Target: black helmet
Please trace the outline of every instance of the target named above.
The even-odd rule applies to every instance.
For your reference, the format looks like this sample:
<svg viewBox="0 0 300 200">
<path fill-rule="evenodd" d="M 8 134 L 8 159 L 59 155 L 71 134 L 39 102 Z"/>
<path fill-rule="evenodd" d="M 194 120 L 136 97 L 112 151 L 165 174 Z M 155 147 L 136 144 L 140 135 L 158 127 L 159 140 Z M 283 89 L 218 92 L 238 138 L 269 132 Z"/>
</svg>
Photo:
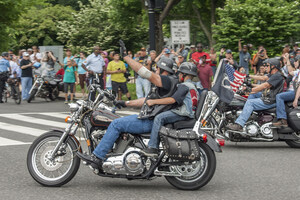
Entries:
<svg viewBox="0 0 300 200">
<path fill-rule="evenodd" d="M 270 64 L 270 66 L 273 66 L 279 70 L 281 70 L 281 68 L 280 61 L 278 59 L 274 58 L 269 58 L 271 59 L 267 59 L 262 63 L 266 64 Z"/>
<path fill-rule="evenodd" d="M 9 55 L 9 53 L 7 52 L 3 52 L 1 56 L 4 57 L 8 57 Z"/>
<path fill-rule="evenodd" d="M 180 72 L 184 74 L 192 75 L 193 76 L 197 76 L 197 69 L 196 65 L 190 62 L 183 62 L 180 66 L 178 70 L 178 72 Z"/>
<path fill-rule="evenodd" d="M 174 74 L 173 66 L 173 62 L 174 63 L 172 59 L 163 57 L 164 58 L 162 58 L 158 61 L 157 66 L 158 67 L 172 74 Z"/>
</svg>

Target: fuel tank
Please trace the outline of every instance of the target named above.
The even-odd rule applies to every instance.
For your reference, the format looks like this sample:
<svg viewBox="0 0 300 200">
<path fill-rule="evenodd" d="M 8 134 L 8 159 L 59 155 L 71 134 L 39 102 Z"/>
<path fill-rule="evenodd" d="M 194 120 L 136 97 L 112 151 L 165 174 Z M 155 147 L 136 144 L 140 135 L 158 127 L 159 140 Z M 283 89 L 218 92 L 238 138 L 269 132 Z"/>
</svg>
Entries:
<svg viewBox="0 0 300 200">
<path fill-rule="evenodd" d="M 100 127 L 105 127 L 109 126 L 110 123 L 115 119 L 121 117 L 109 111 L 103 110 L 97 110 L 93 112 L 91 116 L 91 122 L 93 126 Z"/>
</svg>

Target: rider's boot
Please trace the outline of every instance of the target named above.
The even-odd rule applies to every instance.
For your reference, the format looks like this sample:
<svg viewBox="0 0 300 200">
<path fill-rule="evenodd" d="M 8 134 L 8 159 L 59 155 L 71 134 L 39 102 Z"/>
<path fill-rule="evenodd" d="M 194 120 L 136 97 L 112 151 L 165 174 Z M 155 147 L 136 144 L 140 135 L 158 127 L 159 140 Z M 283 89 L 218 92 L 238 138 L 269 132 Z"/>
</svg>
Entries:
<svg viewBox="0 0 300 200">
<path fill-rule="evenodd" d="M 145 148 L 147 149 L 143 149 L 142 152 L 145 156 L 152 157 L 157 157 L 159 152 L 158 149 L 154 148 Z"/>
<path fill-rule="evenodd" d="M 84 161 L 86 161 L 89 166 L 90 164 L 93 168 L 98 169 L 102 169 L 103 160 L 99 158 L 94 154 L 90 155 L 84 154 L 78 151 L 77 150 L 76 154 L 78 157 Z"/>
<path fill-rule="evenodd" d="M 283 127 L 284 128 L 288 127 L 287 120 L 285 119 L 282 119 L 278 120 L 279 121 L 273 123 L 273 127 L 274 126 L 278 128 Z"/>
</svg>

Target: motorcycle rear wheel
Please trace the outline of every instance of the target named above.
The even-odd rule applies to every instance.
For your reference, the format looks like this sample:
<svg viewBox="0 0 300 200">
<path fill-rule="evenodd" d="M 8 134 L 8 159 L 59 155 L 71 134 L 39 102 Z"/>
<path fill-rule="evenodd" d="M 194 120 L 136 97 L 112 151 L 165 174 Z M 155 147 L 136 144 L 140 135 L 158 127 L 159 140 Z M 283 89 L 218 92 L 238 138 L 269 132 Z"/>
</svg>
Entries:
<svg viewBox="0 0 300 200">
<path fill-rule="evenodd" d="M 182 174 L 183 175 L 179 177 L 175 177 L 167 176 L 165 177 L 168 182 L 175 187 L 179 189 L 186 190 L 196 190 L 204 186 L 210 181 L 213 176 L 215 172 L 216 166 L 216 158 L 214 153 L 207 145 L 203 143 L 199 143 L 200 152 L 201 156 L 200 161 L 197 161 L 190 165 L 173 166 L 173 171 L 174 169 L 178 172 Z"/>
<path fill-rule="evenodd" d="M 286 140 L 285 142 L 292 148 L 300 148 L 300 139 L 298 140 Z"/>
<path fill-rule="evenodd" d="M 65 143 L 64 142 L 65 147 L 61 149 L 61 155 L 55 157 L 55 159 L 51 161 L 49 157 L 56 145 L 60 138 L 62 133 L 55 131 L 51 131 L 42 135 L 36 139 L 30 147 L 27 156 L 27 167 L 30 174 L 33 178 L 37 182 L 42 185 L 52 187 L 56 187 L 61 186 L 69 182 L 76 174 L 79 168 L 80 164 L 80 160 L 75 154 L 78 148 L 78 146 L 74 140 L 70 138 L 67 139 Z"/>
</svg>

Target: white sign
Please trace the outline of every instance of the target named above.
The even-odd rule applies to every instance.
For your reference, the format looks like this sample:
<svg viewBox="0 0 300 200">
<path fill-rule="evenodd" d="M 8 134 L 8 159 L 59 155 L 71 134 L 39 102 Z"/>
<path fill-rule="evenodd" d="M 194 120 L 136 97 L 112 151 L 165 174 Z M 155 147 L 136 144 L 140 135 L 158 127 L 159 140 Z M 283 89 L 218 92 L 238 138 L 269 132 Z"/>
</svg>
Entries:
<svg viewBox="0 0 300 200">
<path fill-rule="evenodd" d="M 172 20 L 170 21 L 171 25 L 171 30 L 172 44 L 190 44 L 190 29 L 189 20 Z"/>
</svg>

